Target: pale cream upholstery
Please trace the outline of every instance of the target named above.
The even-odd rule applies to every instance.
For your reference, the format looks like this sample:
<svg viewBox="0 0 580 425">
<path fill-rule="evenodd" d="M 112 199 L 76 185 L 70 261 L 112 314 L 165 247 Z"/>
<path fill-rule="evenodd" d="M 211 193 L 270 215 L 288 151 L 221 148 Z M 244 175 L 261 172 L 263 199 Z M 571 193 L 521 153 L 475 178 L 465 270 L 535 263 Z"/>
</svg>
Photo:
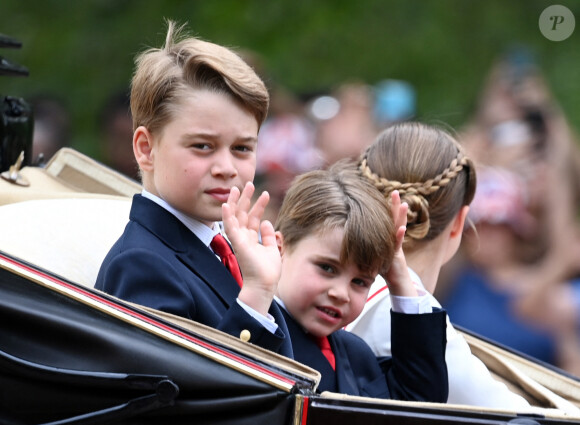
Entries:
<svg viewBox="0 0 580 425">
<path fill-rule="evenodd" d="M 93 286 L 101 263 L 112 245 L 119 237 L 128 221 L 131 199 L 114 199 L 67 198 L 63 199 L 47 199 L 24 201 L 0 206 L 0 250 L 70 280 L 84 285 Z"/>
<path fill-rule="evenodd" d="M 56 153 L 44 168 L 34 167 L 25 167 L 18 171 L 20 185 L 3 177 L 0 181 L 0 250 L 80 284 L 93 286 L 102 260 L 112 245 L 122 233 L 128 219 L 132 196 L 141 191 L 141 185 L 110 168 L 73 149 L 63 148 Z"/>
</svg>

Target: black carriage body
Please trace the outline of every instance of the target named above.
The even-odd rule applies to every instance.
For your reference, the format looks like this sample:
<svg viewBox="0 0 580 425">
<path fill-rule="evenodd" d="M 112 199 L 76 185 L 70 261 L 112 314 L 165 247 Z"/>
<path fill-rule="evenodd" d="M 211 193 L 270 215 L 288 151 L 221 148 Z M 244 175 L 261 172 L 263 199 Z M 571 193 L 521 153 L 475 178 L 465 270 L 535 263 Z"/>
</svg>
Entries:
<svg viewBox="0 0 580 425">
<path fill-rule="evenodd" d="M 207 340 L 92 290 L 64 281 L 7 257 L 1 257 L 4 266 L 0 270 L 0 423 L 33 424 L 68 420 L 72 423 L 175 424 L 221 424 L 290 423 L 294 413 L 294 393 L 312 388 L 315 383 L 258 362 L 225 346 Z"/>
<path fill-rule="evenodd" d="M 314 392 L 319 378 L 307 368 L 293 367 L 292 362 L 255 347 L 240 350 L 240 344 L 228 344 L 229 336 L 224 340 L 208 338 L 206 327 L 200 327 L 204 332 L 197 333 L 150 311 L 125 303 L 93 289 L 78 285 L 5 254 L 0 255 L 0 424 L 282 424 L 307 425 L 376 424 L 411 425 L 436 424 L 579 424 L 580 420 L 471 409 L 463 409 L 443 404 L 385 401 Z"/>
</svg>

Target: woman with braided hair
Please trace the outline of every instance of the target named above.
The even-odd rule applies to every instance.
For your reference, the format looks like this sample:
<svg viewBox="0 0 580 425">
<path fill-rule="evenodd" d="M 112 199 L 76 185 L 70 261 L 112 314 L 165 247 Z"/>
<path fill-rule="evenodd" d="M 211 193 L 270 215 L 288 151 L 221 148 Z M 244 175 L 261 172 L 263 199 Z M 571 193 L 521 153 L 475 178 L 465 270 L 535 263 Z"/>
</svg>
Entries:
<svg viewBox="0 0 580 425">
<path fill-rule="evenodd" d="M 454 256 L 460 245 L 464 225 L 470 204 L 475 194 L 476 176 L 474 165 L 451 134 L 439 128 L 416 122 L 405 122 L 390 127 L 383 131 L 361 157 L 359 167 L 362 176 L 370 180 L 383 195 L 388 203 L 394 190 L 399 192 L 401 201 L 408 203 L 407 228 L 403 245 L 403 249 L 411 275 L 418 291 L 427 292 L 432 306 L 440 308 L 440 304 L 433 295 L 441 267 Z M 449 403 L 499 408 L 519 411 L 529 407 L 529 403 L 523 398 L 512 392 L 502 383 L 495 380 L 482 362 L 472 354 L 466 341 L 453 327 L 448 317 L 446 355 L 449 383 Z M 391 355 L 390 326 L 391 304 L 387 282 L 379 275 L 372 286 L 363 313 L 346 328 L 361 337 L 369 344 L 378 357 Z M 390 270 L 383 275 L 388 282 Z"/>
</svg>

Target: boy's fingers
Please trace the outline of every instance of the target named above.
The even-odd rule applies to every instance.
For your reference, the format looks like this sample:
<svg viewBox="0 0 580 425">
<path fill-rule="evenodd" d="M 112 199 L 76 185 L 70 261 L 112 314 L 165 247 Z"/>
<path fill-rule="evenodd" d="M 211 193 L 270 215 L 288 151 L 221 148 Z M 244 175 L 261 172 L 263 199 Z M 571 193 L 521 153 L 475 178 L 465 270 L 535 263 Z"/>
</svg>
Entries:
<svg viewBox="0 0 580 425">
<path fill-rule="evenodd" d="M 232 214 L 235 214 L 237 202 L 238 202 L 240 196 L 240 192 L 238 188 L 236 187 L 232 187 L 230 191 L 230 193 L 228 197 L 227 204 L 230 208 Z M 224 210 L 223 207 L 224 203 L 222 206 L 222 215 Z"/>
<path fill-rule="evenodd" d="M 242 211 L 247 212 L 249 209 L 251 204 L 251 200 L 254 193 L 254 186 L 252 182 L 247 182 L 243 189 L 240 197 L 238 201 L 238 208 Z"/>
<path fill-rule="evenodd" d="M 264 191 L 258 198 L 253 206 L 249 212 L 248 217 L 248 228 L 258 231 L 266 207 L 269 201 L 269 196 L 268 192 Z"/>
<path fill-rule="evenodd" d="M 395 252 L 401 249 L 403 244 L 405 232 L 406 232 L 406 228 L 405 226 L 401 226 L 397 228 L 396 237 Z"/>
<path fill-rule="evenodd" d="M 391 193 L 391 207 L 393 211 L 393 212 L 398 210 L 399 207 L 401 202 L 400 199 L 400 195 L 398 190 L 393 190 Z"/>
<path fill-rule="evenodd" d="M 401 202 L 399 191 L 395 190 L 391 193 L 391 214 L 393 218 L 395 225 L 398 226 L 400 225 L 400 218 L 401 210 L 400 212 Z"/>
<path fill-rule="evenodd" d="M 267 220 L 263 220 L 260 225 L 260 231 L 262 243 L 263 246 L 276 246 L 276 240 L 275 231 L 273 226 L 271 222 Z"/>
<path fill-rule="evenodd" d="M 399 212 L 398 222 L 395 224 L 398 226 L 406 226 L 407 224 L 407 214 L 409 206 L 406 202 L 405 202 L 400 205 Z"/>
<path fill-rule="evenodd" d="M 222 206 L 222 219 L 226 233 L 230 239 L 235 231 L 237 222 L 236 222 L 232 207 L 229 203 L 223 203 Z"/>
<path fill-rule="evenodd" d="M 223 205 L 222 203 L 222 218 L 224 222 L 229 221 L 232 215 L 232 212 L 231 207 L 228 203 L 224 203 Z"/>
</svg>

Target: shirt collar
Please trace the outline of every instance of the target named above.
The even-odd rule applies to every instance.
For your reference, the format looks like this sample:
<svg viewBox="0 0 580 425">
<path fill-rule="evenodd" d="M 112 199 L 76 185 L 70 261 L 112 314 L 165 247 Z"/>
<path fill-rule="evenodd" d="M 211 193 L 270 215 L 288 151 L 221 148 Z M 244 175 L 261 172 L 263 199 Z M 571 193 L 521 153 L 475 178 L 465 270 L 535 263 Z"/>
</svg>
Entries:
<svg viewBox="0 0 580 425">
<path fill-rule="evenodd" d="M 283 301 L 276 295 L 274 295 L 274 298 L 277 302 L 283 309 L 287 311 L 286 307 Z"/>
<path fill-rule="evenodd" d="M 215 222 L 211 228 L 197 220 L 194 219 L 179 211 L 173 207 L 163 199 L 143 189 L 142 192 L 142 196 L 154 202 L 169 212 L 177 218 L 207 246 L 209 246 L 214 236 L 218 233 L 220 233 L 221 226 L 219 222 Z"/>
</svg>

